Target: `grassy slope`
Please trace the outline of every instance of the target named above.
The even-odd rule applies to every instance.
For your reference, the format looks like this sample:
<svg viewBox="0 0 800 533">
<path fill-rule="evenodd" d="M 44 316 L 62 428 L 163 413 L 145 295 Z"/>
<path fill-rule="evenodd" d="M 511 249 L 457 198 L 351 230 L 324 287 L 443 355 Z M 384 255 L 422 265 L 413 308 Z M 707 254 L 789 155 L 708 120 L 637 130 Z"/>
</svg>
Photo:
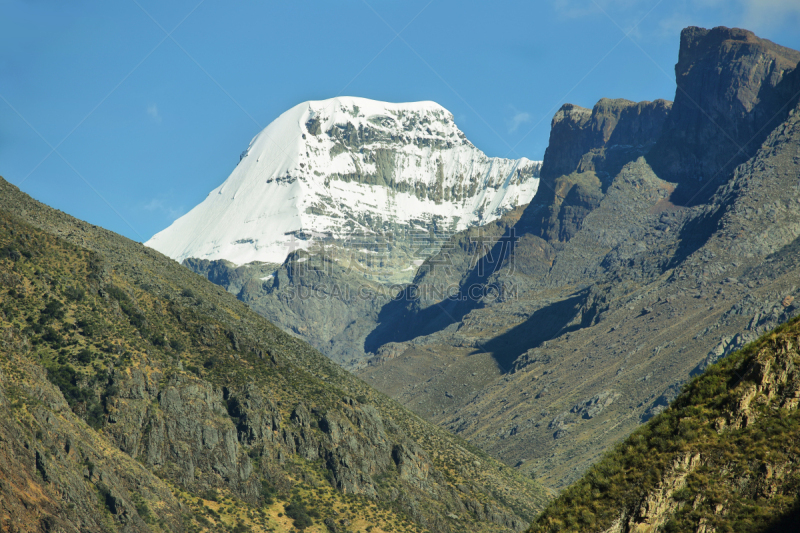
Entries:
<svg viewBox="0 0 800 533">
<path fill-rule="evenodd" d="M 797 408 L 800 397 L 800 352 L 800 320 L 794 319 L 726 358 L 690 382 L 669 409 L 654 418 L 621 443 L 550 504 L 529 529 L 530 533 L 557 531 L 626 531 L 625 526 L 642 531 L 724 531 L 747 532 L 786 531 L 790 522 L 796 526 L 800 480 L 800 415 Z"/>
<path fill-rule="evenodd" d="M 384 420 L 391 420 L 401 432 L 418 443 L 450 486 L 467 485 L 476 490 L 480 500 L 530 520 L 548 497 L 539 486 L 444 431 L 429 424 L 344 371 L 304 343 L 285 334 L 257 315 L 229 294 L 163 256 L 143 246 L 39 204 L 3 181 L 0 185 L 0 208 L 19 217 L 3 215 L 3 275 L 20 278 L 13 289 L 7 282 L 3 288 L 3 326 L 23 333 L 32 340 L 31 363 L 48 369 L 50 380 L 59 385 L 74 412 L 95 428 L 102 428 L 106 415 L 105 397 L 114 393 L 104 389 L 110 366 L 118 370 L 135 367 L 168 375 L 185 374 L 225 388 L 255 382 L 277 402 L 286 421 L 293 406 L 301 400 L 322 407 L 336 405 L 346 396 L 374 405 Z M 293 456 L 285 470 L 297 497 L 305 495 L 306 501 L 336 501 L 353 524 L 366 520 L 379 527 L 396 523 L 400 530 L 417 530 L 404 511 L 383 498 L 375 502 L 330 490 L 324 468 Z M 247 524 L 263 528 L 262 501 L 245 503 L 235 494 L 222 495 L 240 503 L 224 508 L 234 514 L 240 509 Z M 405 487 L 391 475 L 380 484 L 385 494 Z M 423 513 L 447 514 L 440 501 L 427 501 Z M 198 505 L 192 494 L 193 510 L 215 523 L 207 505 Z M 470 527 L 489 530 L 503 529 L 485 522 L 474 522 Z M 190 498 L 179 487 L 173 486 L 176 495 Z M 293 494 L 279 492 L 285 503 L 289 501 Z M 196 528 L 206 523 L 200 518 L 191 523 Z M 159 472 L 166 481 L 173 482 L 168 473 Z M 197 331 L 208 332 L 200 339 Z"/>
</svg>

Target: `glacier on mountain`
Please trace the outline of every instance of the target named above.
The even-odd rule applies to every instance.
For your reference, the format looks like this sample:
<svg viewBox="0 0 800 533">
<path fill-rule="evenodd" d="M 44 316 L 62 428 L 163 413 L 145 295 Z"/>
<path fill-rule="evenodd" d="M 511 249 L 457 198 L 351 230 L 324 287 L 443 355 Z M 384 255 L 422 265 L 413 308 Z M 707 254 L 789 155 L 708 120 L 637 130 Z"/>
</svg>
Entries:
<svg viewBox="0 0 800 533">
<path fill-rule="evenodd" d="M 189 258 L 226 260 L 239 265 L 254 262 L 282 263 L 293 250 L 310 248 L 317 241 L 329 238 L 343 241 L 354 235 L 395 235 L 411 231 L 459 231 L 469 226 L 488 223 L 515 207 L 529 202 L 537 191 L 541 162 L 488 157 L 471 143 L 454 123 L 453 115 L 435 102 L 387 103 L 353 97 L 340 97 L 327 100 L 306 102 L 289 109 L 253 138 L 231 175 L 202 202 L 145 244 L 179 261 Z"/>
</svg>

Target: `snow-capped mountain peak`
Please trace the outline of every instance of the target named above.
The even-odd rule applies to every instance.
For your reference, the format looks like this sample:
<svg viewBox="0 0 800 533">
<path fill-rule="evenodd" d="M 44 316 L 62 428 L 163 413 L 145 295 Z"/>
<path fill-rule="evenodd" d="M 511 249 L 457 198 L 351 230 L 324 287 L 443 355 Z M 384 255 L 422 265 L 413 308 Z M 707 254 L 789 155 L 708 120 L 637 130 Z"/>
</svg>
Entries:
<svg viewBox="0 0 800 533">
<path fill-rule="evenodd" d="M 189 258 L 224 259 L 240 265 L 255 261 L 281 263 L 295 248 L 307 249 L 316 235 L 342 240 L 353 234 L 376 235 L 435 227 L 441 230 L 459 231 L 471 225 L 488 223 L 518 205 L 528 203 L 536 192 L 540 163 L 526 159 L 514 160 L 488 157 L 469 142 L 455 124 L 452 114 L 435 102 L 389 103 L 353 97 L 339 97 L 327 100 L 304 102 L 285 112 L 255 136 L 228 179 L 210 193 L 203 202 L 145 243 L 179 261 Z"/>
</svg>

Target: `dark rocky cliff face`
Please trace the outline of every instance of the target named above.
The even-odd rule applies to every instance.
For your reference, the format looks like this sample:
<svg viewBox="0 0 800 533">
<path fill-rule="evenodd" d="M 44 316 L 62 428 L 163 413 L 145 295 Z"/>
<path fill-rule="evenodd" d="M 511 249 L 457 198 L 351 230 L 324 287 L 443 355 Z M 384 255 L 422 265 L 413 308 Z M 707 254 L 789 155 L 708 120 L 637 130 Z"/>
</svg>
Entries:
<svg viewBox="0 0 800 533">
<path fill-rule="evenodd" d="M 623 99 L 614 99 L 602 98 L 591 110 L 571 104 L 564 104 L 551 121 L 550 143 L 545 153 L 542 172 L 542 179 L 551 179 L 577 171 L 593 170 L 588 161 L 581 165 L 584 155 L 594 150 L 616 146 L 643 146 L 653 143 L 660 136 L 663 125 L 672 106 L 671 102 L 660 100 L 637 103 Z"/>
<path fill-rule="evenodd" d="M 780 46 L 743 29 L 719 27 L 711 30 L 690 26 L 682 31 L 679 59 L 675 67 L 677 89 L 673 108 L 664 126 L 664 131 L 648 160 L 661 178 L 680 183 L 674 202 L 693 205 L 706 202 L 719 185 L 729 179 L 735 167 L 751 157 L 774 128 L 784 120 L 797 101 L 800 81 L 796 68 L 800 58 L 800 52 Z"/>
<path fill-rule="evenodd" d="M 598 459 L 599 452 L 619 441 L 667 405 L 678 384 L 782 322 L 800 314 L 797 273 L 800 244 L 800 203 L 798 197 L 800 118 L 797 53 L 762 40 L 743 30 L 690 28 L 684 32 L 675 105 L 644 104 L 634 113 L 634 104 L 603 100 L 591 111 L 567 105 L 555 116 L 539 192 L 513 230 L 518 240 L 498 271 L 480 278 L 477 267 L 461 276 L 459 297 L 476 281 L 481 287 L 513 286 L 512 298 L 442 301 L 409 308 L 396 325 L 418 324 L 417 335 L 404 333 L 406 350 L 360 374 L 413 409 L 560 489 Z M 754 136 L 749 152 L 718 176 L 719 183 L 696 179 L 696 167 L 718 170 L 735 154 L 726 132 L 743 142 Z M 703 112 L 691 107 L 681 88 L 703 99 Z M 586 404 L 603 407 L 588 418 L 580 414 Z M 443 324 L 436 332 L 421 327 Z M 414 283 L 431 283 L 420 275 Z M 688 206 L 688 199 L 707 186 Z"/>
<path fill-rule="evenodd" d="M 592 117 L 592 111 L 588 109 L 572 104 L 564 104 L 555 115 L 551 122 L 551 141 L 545 153 L 543 164 L 542 180 L 551 180 L 561 175 L 568 174 L 574 171 L 581 157 L 594 146 L 587 125 Z M 547 194 L 543 190 L 540 194 Z"/>
<path fill-rule="evenodd" d="M 647 154 L 647 161 L 661 179 L 678 184 L 672 203 L 694 205 L 706 202 L 719 186 L 730 178 L 734 168 L 751 157 L 774 127 L 784 120 L 800 95 L 800 72 L 796 71 L 800 53 L 760 38 L 747 30 L 719 27 L 710 30 L 690 26 L 682 31 L 679 60 L 675 67 L 677 88 L 674 104 L 661 100 L 636 104 L 626 100 L 602 99 L 590 110 L 566 103 L 552 119 L 550 142 L 543 161 L 540 187 L 519 227 L 547 240 L 565 241 L 575 234 L 586 214 L 596 206 L 607 183 L 625 164 L 639 156 Z M 575 176 L 593 171 L 599 180 L 581 180 Z M 574 193 L 572 187 L 582 181 Z"/>
<path fill-rule="evenodd" d="M 201 275 L 216 285 L 220 285 L 232 294 L 238 294 L 250 281 L 261 278 L 273 273 L 280 265 L 269 263 L 254 262 L 246 265 L 237 266 L 225 260 L 213 260 L 189 258 L 182 263 L 196 273 Z"/>
<path fill-rule="evenodd" d="M 555 115 L 551 124 L 550 143 L 545 153 L 539 189 L 520 222 L 518 230 L 527 232 L 546 240 L 567 241 L 579 230 L 586 215 L 597 207 L 612 178 L 627 163 L 648 152 L 657 140 L 672 106 L 671 102 L 660 100 L 636 103 L 627 100 L 603 98 L 590 110 L 566 103 Z"/>
</svg>

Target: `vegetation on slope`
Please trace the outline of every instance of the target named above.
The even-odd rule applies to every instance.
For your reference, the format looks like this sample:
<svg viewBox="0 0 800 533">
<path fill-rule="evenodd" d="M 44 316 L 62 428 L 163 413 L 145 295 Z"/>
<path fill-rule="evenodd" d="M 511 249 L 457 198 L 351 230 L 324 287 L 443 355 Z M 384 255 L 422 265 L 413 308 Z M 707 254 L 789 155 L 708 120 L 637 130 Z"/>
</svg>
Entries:
<svg viewBox="0 0 800 533">
<path fill-rule="evenodd" d="M 340 369 L 304 343 L 279 331 L 224 291 L 152 250 L 38 204 L 1 181 L 0 207 L 30 222 L 0 211 L 0 324 L 16 348 L 3 345 L 0 392 L 13 393 L 15 408 L 4 421 L 21 430 L 27 445 L 40 436 L 43 449 L 63 446 L 47 423 L 58 402 L 37 400 L 46 379 L 60 390 L 69 412 L 58 416 L 82 418 L 102 445 L 125 452 L 168 485 L 174 499 L 183 503 L 182 517 L 166 514 L 165 495 L 142 494 L 124 483 L 107 486 L 88 467 L 83 485 L 107 488 L 104 509 L 113 527 L 200 530 L 244 530 L 373 531 L 504 531 L 521 528 L 547 500 L 546 493 L 534 483 L 419 418 Z M 87 453 L 76 458 L 75 469 L 101 458 Z M 62 490 L 62 486 L 39 477 L 46 490 Z M 135 527 L 128 518 L 136 514 Z M 73 520 L 63 513 L 62 522 Z"/>
<path fill-rule="evenodd" d="M 529 533 L 571 531 L 758 532 L 788 530 L 790 521 L 796 527 L 800 488 L 800 373 L 800 320 L 794 319 L 719 362 L 691 381 L 671 406 L 632 434 L 550 504 L 529 529 Z"/>
</svg>

